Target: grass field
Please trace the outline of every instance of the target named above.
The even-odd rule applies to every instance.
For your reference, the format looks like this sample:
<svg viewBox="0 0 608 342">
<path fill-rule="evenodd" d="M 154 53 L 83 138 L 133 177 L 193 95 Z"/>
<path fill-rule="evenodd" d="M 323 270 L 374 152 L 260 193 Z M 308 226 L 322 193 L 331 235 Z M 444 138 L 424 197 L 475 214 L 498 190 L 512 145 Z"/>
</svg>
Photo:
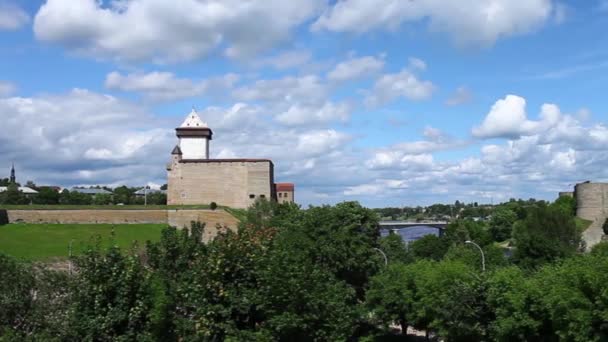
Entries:
<svg viewBox="0 0 608 342">
<path fill-rule="evenodd" d="M 167 225 L 161 224 L 125 224 L 121 225 L 101 224 L 8 224 L 0 227 L 0 252 L 17 258 L 34 261 L 46 261 L 67 258 L 69 242 L 73 240 L 73 254 L 77 255 L 87 246 L 93 244 L 95 236 L 101 236 L 103 246 L 109 246 L 111 242 L 111 233 L 114 228 L 116 244 L 122 248 L 130 248 L 135 240 L 142 249 L 147 241 L 158 241 L 160 237 L 160 232 Z"/>
<path fill-rule="evenodd" d="M 146 205 L 148 206 L 140 205 L 0 205 L 0 209 L 13 210 L 142 210 L 175 209 L 209 209 L 210 205 Z M 222 208 L 219 205 L 218 208 Z"/>
</svg>

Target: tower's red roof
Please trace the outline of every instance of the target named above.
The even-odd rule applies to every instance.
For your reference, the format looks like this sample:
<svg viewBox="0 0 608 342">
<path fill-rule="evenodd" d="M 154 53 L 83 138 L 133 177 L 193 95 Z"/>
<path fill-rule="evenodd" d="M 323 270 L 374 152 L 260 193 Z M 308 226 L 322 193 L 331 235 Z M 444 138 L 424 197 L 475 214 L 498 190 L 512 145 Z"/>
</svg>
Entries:
<svg viewBox="0 0 608 342">
<path fill-rule="evenodd" d="M 292 183 L 276 183 L 276 191 L 289 191 L 293 192 L 295 187 L 296 186 Z"/>
</svg>

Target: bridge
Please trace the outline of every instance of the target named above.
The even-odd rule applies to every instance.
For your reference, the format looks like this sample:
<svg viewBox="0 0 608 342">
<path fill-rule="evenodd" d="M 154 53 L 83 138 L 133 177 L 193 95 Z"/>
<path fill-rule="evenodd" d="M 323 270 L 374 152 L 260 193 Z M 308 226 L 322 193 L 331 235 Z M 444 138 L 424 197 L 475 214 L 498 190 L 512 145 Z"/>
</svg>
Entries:
<svg viewBox="0 0 608 342">
<path fill-rule="evenodd" d="M 401 229 L 420 226 L 424 226 L 436 228 L 441 230 L 445 229 L 446 225 L 450 222 L 442 221 L 424 221 L 420 222 L 404 221 L 380 221 L 379 224 L 381 229 L 388 229 L 392 230 L 397 229 Z"/>
</svg>

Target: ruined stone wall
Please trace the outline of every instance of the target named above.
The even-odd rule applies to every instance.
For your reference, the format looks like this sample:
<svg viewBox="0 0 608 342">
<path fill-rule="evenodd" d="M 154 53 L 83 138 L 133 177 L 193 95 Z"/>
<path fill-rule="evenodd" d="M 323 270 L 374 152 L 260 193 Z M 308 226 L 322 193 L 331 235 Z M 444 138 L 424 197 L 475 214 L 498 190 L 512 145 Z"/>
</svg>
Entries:
<svg viewBox="0 0 608 342">
<path fill-rule="evenodd" d="M 167 196 L 169 205 L 207 204 L 214 202 L 220 205 L 236 208 L 248 208 L 257 198 L 264 197 L 268 199 L 273 198 L 273 166 L 271 162 L 265 161 L 247 162 L 249 161 L 237 162 L 210 161 L 200 162 L 186 162 L 174 160 L 168 171 L 168 189 Z"/>
<path fill-rule="evenodd" d="M 588 248 L 600 242 L 603 235 L 602 226 L 608 215 L 608 183 L 582 183 L 575 186 L 575 195 L 577 206 L 577 216 L 587 220 L 592 221 L 592 223 L 583 234 L 583 236 Z"/>
<path fill-rule="evenodd" d="M 9 223 L 16 223 L 20 222 L 29 223 L 50 223 L 73 224 L 97 223 L 104 224 L 160 224 L 167 223 L 167 210 L 8 210 Z"/>
<path fill-rule="evenodd" d="M 191 221 L 199 221 L 205 224 L 204 242 L 214 238 L 218 231 L 215 227 L 220 226 L 222 230 L 227 228 L 236 229 L 239 221 L 229 213 L 223 210 L 181 209 L 170 209 L 168 210 L 6 210 L 9 223 L 30 223 L 36 224 L 40 223 L 75 224 L 165 224 L 179 228 L 190 227 Z"/>
</svg>

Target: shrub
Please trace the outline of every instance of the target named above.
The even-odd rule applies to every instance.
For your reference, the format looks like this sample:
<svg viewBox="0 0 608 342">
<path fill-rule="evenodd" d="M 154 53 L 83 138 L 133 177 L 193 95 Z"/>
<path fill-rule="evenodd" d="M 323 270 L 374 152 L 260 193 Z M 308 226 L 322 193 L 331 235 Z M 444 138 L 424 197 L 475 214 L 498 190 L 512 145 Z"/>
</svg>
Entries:
<svg viewBox="0 0 608 342">
<path fill-rule="evenodd" d="M 216 202 L 211 202 L 210 205 L 210 209 L 212 210 L 216 210 L 218 206 Z"/>
</svg>

